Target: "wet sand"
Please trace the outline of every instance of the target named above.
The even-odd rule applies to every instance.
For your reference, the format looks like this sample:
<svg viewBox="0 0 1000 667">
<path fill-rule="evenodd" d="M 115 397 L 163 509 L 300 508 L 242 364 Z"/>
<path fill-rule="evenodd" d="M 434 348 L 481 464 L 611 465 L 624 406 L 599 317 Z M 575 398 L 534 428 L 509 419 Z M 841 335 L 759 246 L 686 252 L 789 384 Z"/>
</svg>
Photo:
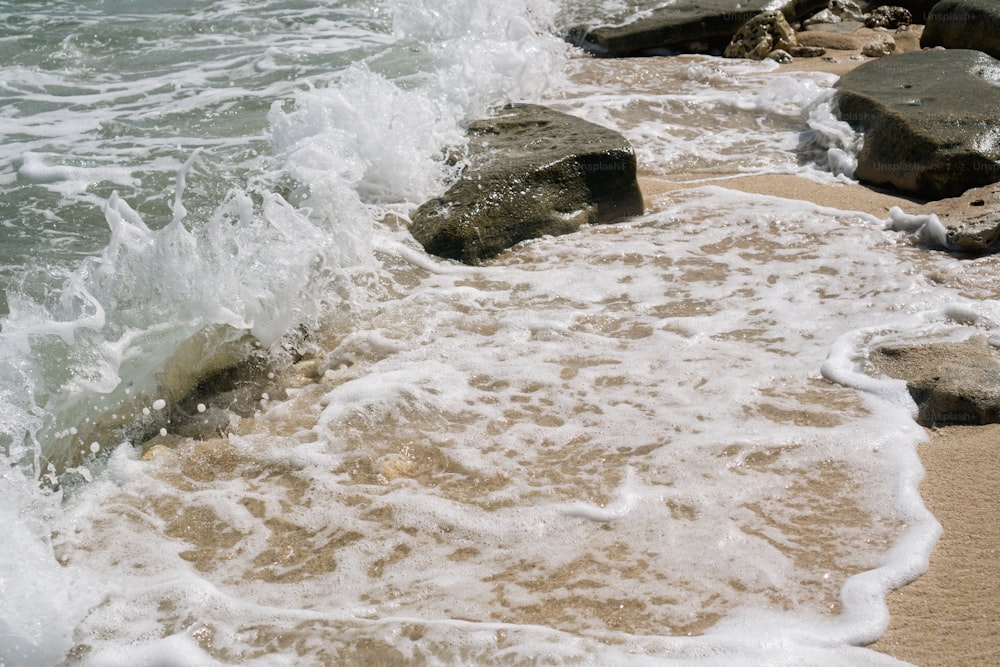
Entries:
<svg viewBox="0 0 1000 667">
<path fill-rule="evenodd" d="M 928 572 L 887 596 L 891 622 L 887 632 L 870 648 L 922 667 L 1000 665 L 1000 576 L 996 573 L 1000 559 L 1000 522 L 997 494 L 1000 487 L 1000 425 L 976 427 L 953 427 L 929 430 L 930 439 L 917 451 L 927 472 L 919 490 L 927 506 L 941 524 L 944 532 L 932 555 Z M 689 174 L 682 180 L 669 181 L 651 174 L 640 178 L 647 205 L 655 209 L 658 201 L 669 200 L 671 192 L 704 184 L 711 177 L 712 184 L 742 191 L 805 201 L 849 211 L 860 211 L 887 218 L 890 207 L 899 206 L 909 213 L 940 212 L 934 206 L 858 184 L 822 184 L 792 175 L 734 176 L 718 181 L 719 175 Z M 862 31 L 855 35 L 855 50 L 828 50 L 828 58 L 799 59 L 784 68 L 842 74 L 868 59 L 860 56 L 860 46 L 871 31 Z M 897 40 L 900 52 L 917 48 L 920 26 L 914 26 L 911 33 Z"/>
<path fill-rule="evenodd" d="M 997 514 L 1000 483 L 1000 425 L 977 427 L 957 427 L 929 430 L 930 439 L 917 451 L 927 472 L 919 490 L 927 506 L 943 527 L 943 534 L 932 555 L 928 572 L 889 596 L 890 625 L 886 634 L 870 648 L 923 667 L 1000 665 L 1000 576 L 996 573 L 1000 558 L 1000 518 Z M 858 185 L 824 185 L 791 175 L 739 177 L 713 182 L 717 186 L 805 201 L 844 210 L 866 212 L 879 217 L 887 217 L 890 206 L 902 206 L 907 212 L 919 213 L 923 207 L 908 199 Z M 652 206 L 688 184 L 646 178 L 640 179 L 645 196 Z"/>
</svg>

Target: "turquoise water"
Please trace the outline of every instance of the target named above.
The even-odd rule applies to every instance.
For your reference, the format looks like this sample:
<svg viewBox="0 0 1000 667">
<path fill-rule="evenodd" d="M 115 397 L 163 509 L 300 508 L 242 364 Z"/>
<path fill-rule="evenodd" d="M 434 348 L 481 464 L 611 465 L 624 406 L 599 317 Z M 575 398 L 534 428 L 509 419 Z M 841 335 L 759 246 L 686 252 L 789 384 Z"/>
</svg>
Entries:
<svg viewBox="0 0 1000 667">
<path fill-rule="evenodd" d="M 996 274 L 993 265 L 929 255 L 876 216 L 726 189 L 724 174 L 795 174 L 832 184 L 848 182 L 859 138 L 829 113 L 831 76 L 783 73 L 776 65 L 696 57 L 641 61 L 621 69 L 584 59 L 558 37 L 573 23 L 647 9 L 650 3 L 411 1 L 176 3 L 172 2 L 0 3 L 0 451 L 0 522 L 9 532 L 0 549 L 0 663 L 11 665 L 394 664 L 895 664 L 858 646 L 877 637 L 887 621 L 883 595 L 924 568 L 939 528 L 917 497 L 919 429 L 900 383 L 865 379 L 866 351 L 881 341 L 997 335 L 995 294 L 968 287 Z M 405 230 L 409 210 L 448 185 L 464 148 L 463 123 L 509 101 L 539 101 L 620 130 L 635 144 L 643 173 L 668 180 L 697 172 L 704 180 L 634 221 L 529 244 L 485 267 L 465 267 L 426 256 Z M 188 406 L 219 426 L 205 441 L 180 434 L 176 409 L 200 377 L 248 354 L 267 360 L 269 376 L 248 410 Z"/>
</svg>

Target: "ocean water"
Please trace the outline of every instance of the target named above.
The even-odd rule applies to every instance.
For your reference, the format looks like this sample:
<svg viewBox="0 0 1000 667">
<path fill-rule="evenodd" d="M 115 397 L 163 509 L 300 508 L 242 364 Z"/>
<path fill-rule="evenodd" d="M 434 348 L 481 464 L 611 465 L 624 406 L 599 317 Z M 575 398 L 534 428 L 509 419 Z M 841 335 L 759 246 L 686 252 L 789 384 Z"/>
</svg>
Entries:
<svg viewBox="0 0 1000 667">
<path fill-rule="evenodd" d="M 903 383 L 866 374 L 866 354 L 879 343 L 1000 337 L 995 259 L 957 259 L 930 249 L 936 222 L 897 210 L 885 218 L 727 189 L 732 174 L 794 174 L 825 183 L 849 182 L 860 139 L 830 114 L 831 75 L 783 72 L 777 65 L 692 57 L 614 63 L 586 59 L 558 37 L 575 22 L 647 9 L 656 3 L 415 0 L 308 2 L 296 0 L 0 2 L 0 276 L 4 287 L 0 313 L 0 665 L 601 664 L 812 665 L 899 664 L 862 646 L 878 637 L 888 622 L 885 593 L 922 572 L 940 529 L 919 500 L 917 446 L 924 436 Z M 665 196 L 637 219 L 525 244 L 484 266 L 471 268 L 427 256 L 406 232 L 407 213 L 455 179 L 464 146 L 463 123 L 509 101 L 541 102 L 617 129 L 633 141 L 645 177 L 695 182 Z M 203 377 L 249 356 L 256 376 L 247 393 L 192 394 Z"/>
</svg>

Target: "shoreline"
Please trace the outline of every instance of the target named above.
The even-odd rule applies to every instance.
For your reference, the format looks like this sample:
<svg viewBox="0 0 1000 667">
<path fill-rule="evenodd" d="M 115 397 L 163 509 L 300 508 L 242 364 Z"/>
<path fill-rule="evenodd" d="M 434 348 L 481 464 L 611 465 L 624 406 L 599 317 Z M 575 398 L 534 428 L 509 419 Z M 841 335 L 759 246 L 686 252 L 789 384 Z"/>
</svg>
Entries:
<svg viewBox="0 0 1000 667">
<path fill-rule="evenodd" d="M 995 490 L 1000 488 L 1000 425 L 928 429 L 929 439 L 916 450 L 926 473 L 918 491 L 927 508 L 941 524 L 944 531 L 930 557 L 929 569 L 915 580 L 889 593 L 886 600 L 891 619 L 884 635 L 867 648 L 922 667 L 1000 664 L 1000 581 L 994 572 L 1000 559 L 1000 521 L 996 516 Z M 791 174 L 753 175 L 688 174 L 691 180 L 675 181 L 640 171 L 640 184 L 648 210 L 675 191 L 710 184 L 746 192 L 803 201 L 847 211 L 859 211 L 886 219 L 892 205 L 914 214 L 924 212 L 925 203 L 860 184 L 824 184 Z M 860 59 L 860 42 L 866 35 L 858 37 L 859 45 L 856 51 L 834 50 L 829 58 L 797 59 L 781 69 L 804 71 L 821 71 L 841 75 L 868 59 Z M 901 52 L 919 47 L 919 25 L 903 41 Z"/>
<path fill-rule="evenodd" d="M 869 648 L 924 667 L 948 667 L 956 665 L 1000 665 L 1000 583 L 995 572 L 1000 556 L 1000 522 L 997 518 L 995 492 L 1000 486 L 1000 425 L 956 426 L 929 430 L 930 439 L 918 447 L 918 454 L 925 469 L 925 476 L 919 487 L 921 497 L 928 509 L 942 525 L 943 533 L 931 555 L 929 570 L 912 582 L 891 592 L 886 598 L 891 617 L 887 632 Z"/>
</svg>

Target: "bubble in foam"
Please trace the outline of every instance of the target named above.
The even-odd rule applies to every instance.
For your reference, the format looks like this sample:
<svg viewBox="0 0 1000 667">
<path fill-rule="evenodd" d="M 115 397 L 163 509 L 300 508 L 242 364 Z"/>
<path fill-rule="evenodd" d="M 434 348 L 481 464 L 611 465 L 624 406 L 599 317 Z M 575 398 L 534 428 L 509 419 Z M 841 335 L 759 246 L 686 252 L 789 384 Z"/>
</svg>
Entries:
<svg viewBox="0 0 1000 667">
<path fill-rule="evenodd" d="M 156 399 L 152 405 L 153 409 L 159 411 L 163 409 L 166 405 L 166 401 L 163 399 Z"/>
<path fill-rule="evenodd" d="M 92 442 L 90 446 L 90 451 L 95 454 L 99 452 L 101 448 L 100 444 L 97 442 Z"/>
<path fill-rule="evenodd" d="M 205 404 L 201 403 L 200 402 L 197 406 L 197 410 L 200 414 L 205 412 L 207 408 L 206 408 Z"/>
</svg>

